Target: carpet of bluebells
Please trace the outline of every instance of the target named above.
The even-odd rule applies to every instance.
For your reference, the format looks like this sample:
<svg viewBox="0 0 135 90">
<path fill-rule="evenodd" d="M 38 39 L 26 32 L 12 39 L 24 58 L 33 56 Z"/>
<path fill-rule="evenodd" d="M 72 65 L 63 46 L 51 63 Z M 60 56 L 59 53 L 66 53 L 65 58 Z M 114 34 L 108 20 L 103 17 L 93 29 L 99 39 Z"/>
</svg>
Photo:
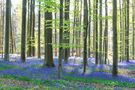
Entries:
<svg viewBox="0 0 135 90">
<path fill-rule="evenodd" d="M 111 84 L 109 84 L 109 81 L 107 85 L 101 84 L 104 80 L 105 83 L 106 81 L 107 80 L 113 82 L 127 83 L 132 84 L 135 86 L 135 60 L 130 60 L 130 62 L 123 61 L 118 64 L 119 75 L 116 77 L 112 77 L 111 70 L 112 72 L 112 66 L 111 64 L 103 65 L 105 64 L 99 65 L 95 65 L 94 62 L 94 58 L 89 58 L 88 61 L 87 70 L 85 75 L 82 75 L 83 67 L 83 65 L 82 58 L 76 57 L 70 57 L 69 60 L 68 64 L 64 63 L 64 60 L 62 63 L 62 79 L 58 79 L 57 75 L 58 73 L 57 67 L 58 61 L 57 57 L 54 58 L 55 67 L 54 68 L 42 67 L 44 62 L 44 59 L 38 59 L 34 57 L 30 58 L 27 58 L 26 62 L 24 63 L 23 64 L 20 60 L 20 57 L 16 55 L 11 55 L 10 57 L 10 61 L 5 61 L 2 59 L 0 59 L 0 90 L 7 87 L 11 86 L 10 88 L 9 90 L 13 90 L 15 89 L 11 89 L 11 87 L 16 87 L 17 85 L 23 88 L 22 90 L 29 89 L 29 90 L 33 90 L 32 88 L 39 90 L 52 90 L 51 88 L 53 85 L 54 89 L 55 90 L 80 90 L 98 90 L 102 88 L 104 89 L 102 90 L 114 90 L 128 89 L 135 90 L 135 87 L 130 88 L 121 86 L 117 86 L 115 83 L 114 86 L 111 82 Z M 35 80 L 45 81 L 45 84 L 44 82 L 39 85 L 40 84 L 36 85 L 35 83 L 29 83 L 26 81 L 30 81 L 30 80 L 34 81 Z M 16 78 L 4 78 L 5 76 L 14 77 L 24 77 L 22 78 L 27 80 L 25 81 L 24 79 L 23 81 L 19 80 L 18 79 L 14 80 Z M 92 80 L 98 80 L 100 81 L 95 81 L 93 84 Z M 49 89 L 43 89 L 47 87 L 44 86 L 48 86 L 48 88 Z M 100 82 L 102 82 L 101 83 L 97 83 Z M 111 85 L 113 86 L 109 86 L 110 85 Z"/>
</svg>

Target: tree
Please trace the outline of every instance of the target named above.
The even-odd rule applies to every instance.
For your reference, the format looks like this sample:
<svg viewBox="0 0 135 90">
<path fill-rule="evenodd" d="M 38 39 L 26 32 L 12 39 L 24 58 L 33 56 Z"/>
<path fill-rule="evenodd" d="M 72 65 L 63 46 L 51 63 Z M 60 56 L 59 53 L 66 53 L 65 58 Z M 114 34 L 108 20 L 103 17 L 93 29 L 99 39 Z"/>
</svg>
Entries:
<svg viewBox="0 0 135 90">
<path fill-rule="evenodd" d="M 62 64 L 62 54 L 63 56 L 62 52 L 63 54 L 63 49 L 62 45 L 63 41 L 63 0 L 60 0 L 60 18 L 59 16 L 60 19 L 59 28 L 60 26 L 59 31 L 59 55 L 58 60 L 59 58 L 58 65 L 58 78 L 61 78 Z"/>
<path fill-rule="evenodd" d="M 29 19 L 28 22 L 28 41 L 27 39 L 28 45 L 27 55 L 28 54 L 27 56 L 35 56 L 35 0 L 30 0 L 28 3 L 28 5 L 30 5 L 30 9 L 28 15 L 29 15 L 28 18 Z M 27 7 L 29 8 L 29 6 Z"/>
<path fill-rule="evenodd" d="M 55 11 L 55 56 L 57 56 L 58 52 L 57 47 L 57 35 L 58 37 L 57 32 L 57 12 Z M 57 7 L 55 7 L 55 10 L 58 10 L 57 9 Z M 58 4 L 56 2 L 58 1 L 55 1 L 55 4 Z"/>
<path fill-rule="evenodd" d="M 50 67 L 54 67 L 53 56 L 52 42 L 52 12 L 46 11 L 45 14 L 45 25 L 44 36 L 45 44 L 44 42 L 45 50 L 45 59 L 44 66 Z"/>
<path fill-rule="evenodd" d="M 120 24 L 119 22 L 120 26 L 120 61 L 121 61 L 123 56 L 122 53 L 123 53 L 122 50 L 123 45 L 122 44 L 123 33 L 122 24 L 122 13 L 121 0 L 119 0 L 119 4 L 120 14 Z"/>
<path fill-rule="evenodd" d="M 88 23 L 88 9 L 87 0 L 84 0 L 84 16 L 83 20 L 84 18 L 83 23 L 83 30 L 84 28 L 83 36 L 84 34 L 83 38 L 84 42 L 83 51 L 83 61 L 84 65 L 83 70 L 83 75 L 86 71 L 87 59 L 87 37 Z"/>
<path fill-rule="evenodd" d="M 64 32 L 65 30 L 64 35 L 65 36 L 64 40 L 67 47 L 65 48 L 64 53 L 64 55 L 65 53 L 64 58 L 66 64 L 68 62 L 68 58 L 70 54 L 69 41 L 70 43 L 70 22 L 69 18 L 70 20 L 69 14 L 70 4 L 70 0 L 65 0 L 65 18 L 64 16 L 65 20 L 65 26 L 64 30 L 65 28 Z"/>
<path fill-rule="evenodd" d="M 105 64 L 107 64 L 107 60 L 108 56 L 107 53 L 108 55 L 108 17 L 107 19 L 108 15 L 108 9 L 107 0 L 105 0 L 105 18 L 106 16 L 105 21 L 105 25 L 104 38 L 104 42 L 105 54 L 104 53 L 105 57 Z"/>
<path fill-rule="evenodd" d="M 126 59 L 128 63 L 129 61 L 129 0 L 126 0 L 126 5 L 127 3 L 126 7 L 127 5 L 126 12 L 126 28 L 125 35 L 126 39 L 125 37 L 125 41 L 126 55 Z"/>
<path fill-rule="evenodd" d="M 27 52 L 27 56 L 31 56 L 32 51 L 31 53 L 32 49 L 32 44 L 31 46 L 32 42 L 31 43 L 32 39 L 31 40 L 32 36 L 31 38 L 32 32 L 31 34 L 32 30 L 32 15 L 33 3 L 32 4 L 33 0 L 28 0 L 28 24 L 27 29 L 28 27 L 27 32 L 27 36 L 28 36 L 27 40 L 28 48 Z"/>
<path fill-rule="evenodd" d="M 31 38 L 31 43 L 32 41 L 31 46 L 31 55 L 34 56 L 35 56 L 35 0 L 32 0 L 32 26 L 31 30 L 32 28 L 31 32 L 32 30 L 31 35 L 32 33 Z"/>
<path fill-rule="evenodd" d="M 94 63 L 98 64 L 99 63 L 98 58 L 98 0 L 95 1 L 95 0 L 93 1 L 95 2 L 94 7 L 94 18 L 93 16 L 94 20 L 94 34 L 95 32 L 94 36 L 95 34 L 94 39 L 95 37 L 95 42 L 92 43 L 96 43 L 94 45 L 95 49 L 94 47 L 95 51 L 95 60 L 96 62 Z M 95 46 L 96 46 L 96 47 L 95 48 Z"/>
<path fill-rule="evenodd" d="M 40 3 L 41 4 L 40 0 L 39 2 L 38 15 L 38 58 L 41 58 L 41 54 L 40 45 L 40 38 L 41 34 L 40 36 L 41 30 L 40 31 L 41 24 L 41 12 L 40 11 L 41 7 Z"/>
<path fill-rule="evenodd" d="M 3 6 L 2 10 L 3 8 L 2 14 L 3 12 L 2 17 L 2 23 L 3 35 L 4 33 L 5 23 L 4 25 L 5 21 L 5 18 L 4 20 L 5 16 L 5 12 L 4 14 L 5 10 L 4 5 L 4 0 L 1 2 L 3 2 L 2 6 Z M 3 39 L 2 42 L 2 46 L 3 44 L 2 49 L 2 57 L 3 59 L 3 55 L 4 49 L 3 51 L 4 47 L 4 41 L 3 43 L 4 39 L 4 34 L 2 38 Z"/>
<path fill-rule="evenodd" d="M 133 50 L 132 48 L 133 52 L 132 54 L 133 56 L 132 55 L 133 59 L 132 57 L 133 61 L 135 57 L 135 13 L 134 15 L 135 11 L 135 1 L 133 0 L 132 1 L 132 21 L 133 25 L 132 23 L 133 33 L 133 37 L 132 42 L 133 48 L 132 46 Z"/>
<path fill-rule="evenodd" d="M 117 76 L 118 71 L 117 70 L 118 54 L 118 48 L 117 44 L 118 46 L 117 41 L 117 0 L 113 0 L 113 67 L 112 74 L 113 76 Z"/>
<path fill-rule="evenodd" d="M 26 46 L 25 48 L 26 40 L 26 10 L 27 0 L 23 0 L 22 5 L 22 27 L 21 40 L 21 58 L 22 62 L 25 62 L 25 57 L 26 59 L 25 54 Z"/>
<path fill-rule="evenodd" d="M 9 36 L 10 28 L 10 24 L 11 10 L 11 0 L 6 0 L 6 21 L 5 34 L 5 46 L 4 53 L 5 51 L 4 56 L 4 60 L 9 61 Z"/>
<path fill-rule="evenodd" d="M 3 39 L 4 29 L 4 5 L 2 4 L 4 4 L 1 0 L 0 5 L 1 3 L 0 12 L 0 26 L 1 24 L 0 31 L 0 52 L 2 55 L 2 59 L 3 57 L 3 41 L 4 37 Z"/>
<path fill-rule="evenodd" d="M 100 64 L 102 64 L 103 63 L 102 58 L 102 0 L 100 0 L 100 34 L 99 38 L 100 36 L 99 43 L 99 56 Z"/>
<path fill-rule="evenodd" d="M 90 51 L 91 53 L 90 47 L 91 49 L 91 0 L 89 0 L 89 24 L 88 37 L 88 57 L 92 56 L 89 54 L 91 54 Z"/>
</svg>

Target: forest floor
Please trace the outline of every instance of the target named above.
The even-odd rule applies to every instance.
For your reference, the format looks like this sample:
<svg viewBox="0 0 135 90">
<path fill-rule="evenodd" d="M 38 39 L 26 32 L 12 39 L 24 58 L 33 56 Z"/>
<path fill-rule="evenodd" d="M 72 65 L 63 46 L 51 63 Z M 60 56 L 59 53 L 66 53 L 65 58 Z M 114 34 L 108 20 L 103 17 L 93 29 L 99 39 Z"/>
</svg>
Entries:
<svg viewBox="0 0 135 90">
<path fill-rule="evenodd" d="M 54 57 L 55 67 L 53 68 L 42 67 L 44 61 L 42 60 L 44 59 L 31 58 L 27 58 L 26 62 L 22 64 L 19 58 L 21 57 L 14 55 L 12 55 L 10 59 L 10 62 L 0 59 L 0 90 L 135 90 L 135 60 L 130 60 L 130 62 L 128 63 L 124 61 L 118 64 L 118 71 L 119 75 L 116 77 L 112 77 L 111 70 L 112 72 L 112 65 L 94 65 L 94 60 L 93 58 L 89 58 L 88 61 L 87 70 L 85 75 L 82 75 L 83 67 L 82 63 L 83 64 L 81 59 L 77 58 L 75 59 L 71 57 L 69 60 L 68 64 L 65 64 L 63 61 L 62 69 L 63 67 L 62 78 L 60 79 L 57 78 L 57 69 L 58 59 Z"/>
</svg>

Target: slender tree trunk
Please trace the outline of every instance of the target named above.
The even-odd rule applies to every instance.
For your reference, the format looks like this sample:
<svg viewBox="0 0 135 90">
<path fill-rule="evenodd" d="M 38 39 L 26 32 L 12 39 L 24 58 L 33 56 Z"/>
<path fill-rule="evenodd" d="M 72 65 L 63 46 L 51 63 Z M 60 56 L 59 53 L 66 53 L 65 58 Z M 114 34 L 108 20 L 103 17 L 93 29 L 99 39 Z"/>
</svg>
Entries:
<svg viewBox="0 0 135 90">
<path fill-rule="evenodd" d="M 28 11 L 27 17 L 28 15 L 27 22 L 27 48 L 28 48 L 27 52 L 27 56 L 30 56 L 30 0 L 26 1 L 28 2 L 27 6 L 28 8 L 27 12 Z"/>
<path fill-rule="evenodd" d="M 14 52 L 13 39 L 13 34 L 12 21 L 10 17 L 10 35 L 9 33 L 10 37 L 10 46 L 9 44 L 10 48 L 10 53 L 13 54 Z"/>
<path fill-rule="evenodd" d="M 122 41 L 123 30 L 122 27 L 122 14 L 121 16 L 122 11 L 121 8 L 122 10 L 121 5 L 121 0 L 119 0 L 119 4 L 120 14 L 120 61 L 122 61 L 122 46 L 123 48 Z"/>
<path fill-rule="evenodd" d="M 32 8 L 33 6 L 32 11 L 32 35 L 31 38 L 32 36 L 31 40 L 32 38 L 32 43 L 31 52 L 32 56 L 35 56 L 35 0 L 33 0 Z"/>
<path fill-rule="evenodd" d="M 74 56 L 75 50 L 74 51 L 75 47 L 74 49 L 75 45 L 74 47 L 75 43 L 75 35 L 76 23 L 76 5 L 77 1 L 75 0 L 74 1 L 74 15 L 73 28 L 73 35 L 71 36 L 73 36 L 72 40 L 73 38 L 72 42 L 73 46 L 72 47 L 72 56 Z"/>
<path fill-rule="evenodd" d="M 26 8 L 27 4 L 27 0 L 23 0 L 22 3 L 22 27 L 21 40 L 21 61 L 24 62 L 25 62 L 26 56 L 25 58 L 25 54 L 26 46 L 25 48 L 26 40 L 26 10 L 27 6 Z"/>
<path fill-rule="evenodd" d="M 90 55 L 91 53 L 90 54 L 91 50 L 90 51 L 91 46 L 91 0 L 89 0 L 89 22 L 88 27 L 89 25 L 88 36 L 88 57 L 92 56 Z"/>
<path fill-rule="evenodd" d="M 5 18 L 4 20 L 5 16 L 5 11 L 4 4 L 4 0 L 1 2 L 3 2 L 2 6 L 3 4 L 3 10 L 2 19 L 3 17 L 2 21 L 3 25 L 2 23 L 3 35 L 3 37 L 2 41 L 3 39 L 2 43 L 3 47 L 2 48 L 2 57 L 3 59 L 4 47 L 4 36 L 5 32 L 4 34 L 5 26 L 4 22 L 5 24 Z"/>
<path fill-rule="evenodd" d="M 132 58 L 134 61 L 135 57 L 135 13 L 134 15 L 135 11 L 135 1 L 133 0 L 132 1 L 132 21 L 133 25 L 132 23 L 133 27 L 132 25 L 133 29 L 133 38 L 132 42 L 133 46 L 132 49 L 133 47 L 132 52 L 133 50 L 132 54 Z"/>
<path fill-rule="evenodd" d="M 9 38 L 10 26 L 10 22 L 11 12 L 10 14 L 11 10 L 11 0 L 6 0 L 6 21 L 5 34 L 5 47 L 4 52 L 5 52 L 4 56 L 4 60 L 9 61 Z"/>
<path fill-rule="evenodd" d="M 125 32 L 126 36 L 126 43 L 125 41 L 126 45 L 126 59 L 128 63 L 129 61 L 129 0 L 126 0 L 127 2 L 126 15 L 127 13 L 126 18 L 127 18 L 126 21 L 127 22 L 126 27 L 126 34 Z"/>
<path fill-rule="evenodd" d="M 107 19 L 108 15 L 108 9 L 107 0 L 105 0 L 105 17 L 106 15 L 105 22 L 105 26 L 104 37 L 104 41 L 105 55 L 105 64 L 107 64 L 108 52 L 108 17 Z"/>
<path fill-rule="evenodd" d="M 1 11 L 0 16 L 0 54 L 3 54 L 3 22 L 2 20 L 3 16 L 2 18 L 3 10 L 2 12 L 3 7 L 3 3 L 4 2 L 0 1 L 0 13 Z"/>
<path fill-rule="evenodd" d="M 33 26 L 32 21 L 32 16 L 33 4 L 33 0 L 30 0 L 29 3 L 30 7 L 30 11 L 29 12 L 31 13 L 28 13 L 28 18 L 31 20 L 28 20 L 28 25 L 29 23 L 28 28 L 29 26 L 28 33 L 28 50 L 27 53 L 28 51 L 28 56 L 33 56 L 31 55 L 32 51 L 32 32 L 31 34 L 32 30 L 32 24 Z"/>
<path fill-rule="evenodd" d="M 41 5 L 40 7 L 41 2 L 39 2 L 39 6 L 38 15 L 38 58 L 41 58 L 41 53 L 40 46 L 41 48 L 40 41 L 40 37 L 41 29 L 40 31 L 41 23 L 41 12 L 40 14 Z"/>
<path fill-rule="evenodd" d="M 122 46 L 123 44 L 122 51 L 122 60 L 125 60 L 125 51 L 126 53 L 125 44 L 125 30 L 126 26 L 125 28 L 126 24 L 126 14 L 125 10 L 126 6 L 125 4 L 125 0 L 122 2 L 122 18 L 123 16 L 122 23 L 122 28 L 123 26 L 122 30 L 122 34 L 123 32 L 122 37 Z"/>
<path fill-rule="evenodd" d="M 65 25 L 65 32 L 64 33 L 66 37 L 65 36 L 65 40 L 64 40 L 67 47 L 67 49 L 66 47 L 64 51 L 66 52 L 64 53 L 65 55 L 64 54 L 65 58 L 64 56 L 65 63 L 68 63 L 68 58 L 70 54 L 69 41 L 70 43 L 70 20 L 68 19 L 70 19 L 69 15 L 70 7 L 70 0 L 65 0 L 65 22 L 67 22 Z"/>
<path fill-rule="evenodd" d="M 75 13 L 76 11 L 75 19 L 76 17 L 76 24 L 75 22 L 76 26 L 75 24 L 76 28 L 75 31 L 76 43 L 75 42 L 76 46 L 76 56 L 78 56 L 79 58 L 80 54 L 80 45 L 81 43 L 80 44 L 81 40 L 80 42 L 81 38 L 80 40 L 81 36 L 80 38 L 81 34 L 80 36 L 81 32 L 81 29 L 79 28 L 80 24 L 80 15 L 79 11 L 80 13 L 79 9 L 80 5 L 79 7 L 79 2 L 80 1 L 76 0 L 76 8 Z"/>
<path fill-rule="evenodd" d="M 57 47 L 57 12 L 55 12 L 55 57 L 56 57 L 58 53 L 56 52 L 58 52 Z M 56 8 L 55 7 L 55 9 L 56 9 Z"/>
<path fill-rule="evenodd" d="M 86 71 L 87 59 L 87 37 L 88 23 L 88 9 L 87 0 L 84 0 L 84 18 L 83 22 L 84 24 L 83 28 L 84 30 L 83 35 L 84 35 L 83 39 L 84 41 L 83 54 L 83 61 L 84 65 L 83 69 L 83 73 L 84 75 Z"/>
<path fill-rule="evenodd" d="M 99 45 L 99 56 L 100 64 L 103 64 L 102 57 L 102 0 L 100 0 L 100 34 L 99 38 L 100 36 Z"/>
<path fill-rule="evenodd" d="M 58 68 L 58 78 L 61 78 L 62 68 L 62 54 L 63 56 L 62 52 L 63 54 L 63 49 L 62 45 L 63 41 L 63 0 L 60 0 L 60 25 L 59 38 L 59 55 Z"/>
<path fill-rule="evenodd" d="M 94 21 L 94 26 L 95 30 L 94 28 L 95 32 L 95 42 L 92 42 L 95 43 L 96 48 L 95 46 L 95 63 L 98 64 L 99 62 L 98 58 L 99 60 L 98 55 L 98 0 L 96 0 L 94 14 L 95 12 L 94 16 L 95 14 L 94 18 L 95 16 Z"/>
<path fill-rule="evenodd" d="M 118 46 L 117 41 L 117 0 L 113 0 L 113 67 L 112 74 L 113 76 L 117 76 L 118 70 L 117 70 L 118 56 L 118 48 L 117 44 Z"/>
</svg>

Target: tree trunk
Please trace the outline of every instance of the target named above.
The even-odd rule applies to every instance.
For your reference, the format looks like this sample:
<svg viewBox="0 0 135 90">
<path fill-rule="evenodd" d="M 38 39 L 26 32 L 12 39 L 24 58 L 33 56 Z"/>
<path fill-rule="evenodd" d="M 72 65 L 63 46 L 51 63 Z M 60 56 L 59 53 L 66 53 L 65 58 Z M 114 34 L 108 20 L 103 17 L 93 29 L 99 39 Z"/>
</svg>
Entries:
<svg viewBox="0 0 135 90">
<path fill-rule="evenodd" d="M 99 56 L 100 64 L 103 64 L 102 57 L 102 45 L 103 47 L 102 42 L 102 0 L 100 0 L 100 34 L 99 38 L 100 36 L 99 45 Z"/>
<path fill-rule="evenodd" d="M 83 69 L 83 73 L 84 75 L 86 71 L 87 59 L 87 37 L 88 23 L 88 9 L 87 0 L 84 0 L 84 16 L 83 20 L 84 18 L 83 23 L 84 23 L 83 26 L 84 32 L 83 33 L 84 37 L 83 38 L 84 42 L 83 51 L 83 61 L 84 65 Z"/>
<path fill-rule="evenodd" d="M 126 33 L 125 31 L 126 39 L 125 37 L 126 41 L 125 40 L 126 48 L 126 59 L 128 63 L 129 61 L 129 0 L 125 0 L 127 1 L 126 4 L 127 2 L 126 15 L 126 24 L 127 22 L 126 27 Z"/>
<path fill-rule="evenodd" d="M 69 41 L 70 43 L 70 22 L 69 18 L 70 20 L 69 13 L 70 9 L 69 11 L 70 5 L 70 0 L 65 0 L 65 23 L 66 21 L 65 26 L 65 31 L 64 29 L 65 33 L 64 31 L 65 37 L 64 39 L 66 40 L 64 40 L 67 47 L 66 49 L 65 47 L 64 54 L 65 54 L 64 57 L 65 63 L 68 63 L 68 58 L 70 54 Z"/>
<path fill-rule="evenodd" d="M 132 45 L 133 43 L 132 52 L 133 50 L 132 54 L 132 58 L 134 61 L 135 57 L 135 25 L 134 27 L 135 23 L 135 13 L 134 15 L 135 11 L 135 1 L 133 0 L 132 1 L 132 21 L 133 25 L 132 23 L 133 31 L 133 36 Z"/>
<path fill-rule="evenodd" d="M 38 15 L 38 58 L 41 58 L 41 53 L 40 46 L 41 48 L 40 41 L 40 37 L 41 29 L 40 31 L 41 23 L 41 16 L 40 12 L 41 6 L 40 7 L 41 2 L 39 2 L 39 6 Z"/>
<path fill-rule="evenodd" d="M 88 30 L 89 28 L 88 33 L 88 57 L 92 56 L 91 55 L 90 51 L 91 53 L 90 47 L 91 49 L 91 0 L 89 0 L 89 20 L 88 27 L 89 25 Z"/>
<path fill-rule="evenodd" d="M 99 60 L 98 60 L 99 58 L 98 58 L 98 0 L 96 0 L 96 3 L 95 4 L 94 14 L 95 16 L 93 17 L 94 19 L 95 42 L 92 43 L 96 43 L 94 44 L 96 47 L 94 48 L 95 49 L 95 62 L 97 64 L 99 63 Z M 95 18 L 94 18 L 95 17 Z"/>
<path fill-rule="evenodd" d="M 104 37 L 104 41 L 105 55 L 105 64 L 107 64 L 108 52 L 108 17 L 107 19 L 108 15 L 108 9 L 107 0 L 105 0 L 105 17 L 106 15 L 105 22 L 105 26 Z"/>
<path fill-rule="evenodd" d="M 32 33 L 31 31 L 32 35 L 31 38 L 32 36 L 31 40 L 32 39 L 31 43 L 32 42 L 31 52 L 32 56 L 35 56 L 35 0 L 33 0 L 32 9 Z"/>
<path fill-rule="evenodd" d="M 58 60 L 59 58 L 58 65 L 58 78 L 61 78 L 62 68 L 62 54 L 63 56 L 62 52 L 63 54 L 63 49 L 62 45 L 63 41 L 63 0 L 60 0 L 60 25 L 59 38 L 59 55 Z"/>
<path fill-rule="evenodd" d="M 10 28 L 10 24 L 11 10 L 11 0 L 6 0 L 6 23 L 5 27 L 6 25 L 5 30 L 5 47 L 4 52 L 5 52 L 4 56 L 4 60 L 9 61 L 9 36 Z"/>
<path fill-rule="evenodd" d="M 22 27 L 21 40 L 21 61 L 24 62 L 25 62 L 26 56 L 25 58 L 25 54 L 26 46 L 25 48 L 26 40 L 26 10 L 27 6 L 26 8 L 27 4 L 27 0 L 23 0 L 22 5 Z"/>
<path fill-rule="evenodd" d="M 113 76 L 117 76 L 118 71 L 117 68 L 118 56 L 118 52 L 117 39 L 117 0 L 113 0 L 113 67 L 112 74 Z"/>
<path fill-rule="evenodd" d="M 44 66 L 50 67 L 54 67 L 53 57 L 53 53 L 52 42 L 52 12 L 47 12 L 49 11 L 45 12 L 45 25 L 44 36 L 45 44 L 44 42 L 45 48 L 45 59 Z"/>
</svg>

